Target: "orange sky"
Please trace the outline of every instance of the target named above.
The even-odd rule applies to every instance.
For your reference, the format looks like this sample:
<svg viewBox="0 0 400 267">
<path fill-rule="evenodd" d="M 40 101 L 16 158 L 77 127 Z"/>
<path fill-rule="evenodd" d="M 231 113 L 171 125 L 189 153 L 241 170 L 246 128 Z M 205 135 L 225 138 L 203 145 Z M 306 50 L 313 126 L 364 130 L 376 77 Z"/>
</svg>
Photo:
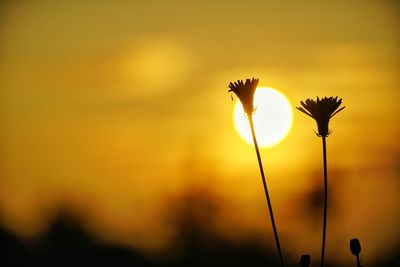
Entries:
<svg viewBox="0 0 400 267">
<path fill-rule="evenodd" d="M 61 1 L 3 1 L 0 10 L 0 91 L 1 97 L 0 152 L 0 218 L 3 225 L 23 236 L 32 236 L 44 230 L 60 205 L 67 206 L 82 217 L 89 229 L 101 237 L 127 243 L 146 250 L 161 249 L 173 239 L 174 227 L 163 220 L 170 205 L 189 188 L 205 188 L 221 196 L 225 202 L 219 215 L 220 231 L 232 238 L 271 231 L 266 221 L 266 211 L 254 150 L 242 141 L 233 128 L 231 116 L 234 105 L 227 91 L 229 81 L 256 76 L 260 78 L 260 85 L 274 87 L 286 94 L 294 107 L 307 97 L 338 95 L 347 107 L 330 123 L 334 133 L 328 138 L 328 145 L 332 210 L 328 212 L 328 255 L 335 251 L 339 261 L 348 261 L 347 241 L 355 235 L 367 246 L 366 261 L 399 244 L 400 203 L 399 166 L 399 104 L 400 99 L 399 6 L 395 1 L 338 1 L 331 3 L 291 1 L 279 4 L 266 1 L 248 1 L 241 3 L 205 1 L 194 3 L 175 1 Z M 280 145 L 262 151 L 275 211 L 285 250 L 295 258 L 306 250 L 315 253 L 319 251 L 321 217 L 304 213 L 305 197 L 322 185 L 321 140 L 313 134 L 316 124 L 295 110 L 293 130 Z M 232 222 L 231 228 L 223 224 L 227 220 Z M 272 242 L 267 235 L 264 242 Z"/>
</svg>

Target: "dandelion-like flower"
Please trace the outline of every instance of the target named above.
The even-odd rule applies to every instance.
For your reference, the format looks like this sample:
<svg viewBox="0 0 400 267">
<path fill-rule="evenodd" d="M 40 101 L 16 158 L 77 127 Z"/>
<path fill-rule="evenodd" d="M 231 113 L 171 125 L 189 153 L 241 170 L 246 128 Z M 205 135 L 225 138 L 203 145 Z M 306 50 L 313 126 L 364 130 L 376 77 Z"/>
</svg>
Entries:
<svg viewBox="0 0 400 267">
<path fill-rule="evenodd" d="M 318 127 L 318 132 L 316 132 L 317 136 L 322 137 L 323 158 L 324 172 L 324 205 L 323 222 L 322 239 L 321 258 L 321 262 L 320 266 L 323 267 L 324 265 L 325 248 L 326 238 L 327 219 L 328 197 L 328 178 L 326 148 L 326 138 L 331 132 L 329 129 L 329 122 L 332 117 L 345 108 L 345 107 L 339 108 L 342 102 L 342 98 L 338 100 L 338 97 L 324 97 L 321 99 L 317 96 L 317 100 L 307 99 L 305 102 L 301 101 L 302 107 L 297 107 L 298 110 L 304 113 L 312 118 L 316 120 Z"/>
<path fill-rule="evenodd" d="M 302 112 L 316 120 L 318 126 L 318 130 L 317 135 L 320 137 L 326 137 L 332 132 L 329 129 L 329 122 L 332 117 L 345 108 L 345 107 L 339 108 L 342 102 L 342 98 L 338 100 L 338 97 L 324 97 L 320 100 L 317 96 L 317 100 L 307 99 L 305 102 L 301 101 L 302 107 L 297 107 L 298 110 Z"/>
<path fill-rule="evenodd" d="M 259 80 L 254 78 L 250 79 L 246 79 L 245 83 L 241 80 L 237 80 L 237 82 L 229 83 L 230 90 L 227 92 L 231 92 L 235 93 L 241 102 L 244 110 L 247 114 L 250 127 L 256 152 L 259 167 L 263 185 L 264 191 L 268 205 L 268 209 L 270 217 L 274 235 L 277 249 L 282 267 L 285 267 L 282 251 L 280 245 L 277 229 L 273 213 L 271 201 L 269 194 L 264 171 L 262 161 L 257 142 L 256 134 L 254 129 L 254 125 L 252 115 L 254 108 L 253 104 L 254 94 L 258 84 Z"/>
<path fill-rule="evenodd" d="M 246 79 L 245 83 L 241 80 L 237 80 L 237 82 L 230 83 L 229 86 L 230 90 L 227 92 L 231 92 L 235 93 L 241 102 L 243 106 L 244 111 L 249 115 L 250 115 L 254 112 L 254 108 L 253 104 L 254 94 L 258 84 L 259 80 L 260 79 L 251 78 L 253 79 Z"/>
</svg>

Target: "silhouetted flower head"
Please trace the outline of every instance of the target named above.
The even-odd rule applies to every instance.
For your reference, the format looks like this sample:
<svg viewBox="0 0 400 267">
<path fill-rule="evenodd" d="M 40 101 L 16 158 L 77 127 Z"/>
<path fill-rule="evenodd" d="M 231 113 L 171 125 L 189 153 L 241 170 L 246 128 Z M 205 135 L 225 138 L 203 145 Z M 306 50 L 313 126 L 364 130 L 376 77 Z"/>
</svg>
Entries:
<svg viewBox="0 0 400 267">
<path fill-rule="evenodd" d="M 356 238 L 354 238 L 350 240 L 350 249 L 352 254 L 356 256 L 357 255 L 361 252 L 361 246 L 359 240 Z"/>
<path fill-rule="evenodd" d="M 318 96 L 316 100 L 308 99 L 300 102 L 303 107 L 297 107 L 298 110 L 302 112 L 316 120 L 318 126 L 318 130 L 317 135 L 320 137 L 327 137 L 331 132 L 329 129 L 329 120 L 340 111 L 346 107 L 339 108 L 342 102 L 342 98 L 338 100 L 338 97 L 324 97 L 320 100 Z"/>
<path fill-rule="evenodd" d="M 310 265 L 311 258 L 310 255 L 306 254 L 303 254 L 300 259 L 299 266 L 304 267 L 309 267 Z"/>
<path fill-rule="evenodd" d="M 253 104 L 254 94 L 258 84 L 259 80 L 260 79 L 251 78 L 253 79 L 246 79 L 245 83 L 244 84 L 242 80 L 237 80 L 237 82 L 230 83 L 229 86 L 230 90 L 227 92 L 231 92 L 235 93 L 241 102 L 243 106 L 244 111 L 249 115 L 250 115 L 254 112 L 254 108 Z"/>
</svg>

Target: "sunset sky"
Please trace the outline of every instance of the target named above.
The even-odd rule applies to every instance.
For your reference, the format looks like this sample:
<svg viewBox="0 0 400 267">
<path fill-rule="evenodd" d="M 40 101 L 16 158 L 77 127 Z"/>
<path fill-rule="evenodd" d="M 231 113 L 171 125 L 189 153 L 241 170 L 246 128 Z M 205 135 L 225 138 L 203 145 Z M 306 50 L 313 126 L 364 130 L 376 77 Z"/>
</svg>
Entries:
<svg viewBox="0 0 400 267">
<path fill-rule="evenodd" d="M 236 98 L 232 101 L 228 89 L 229 82 L 253 77 L 260 78 L 260 85 L 276 88 L 288 97 L 293 107 L 294 118 L 292 130 L 279 145 L 261 151 L 284 253 L 296 260 L 304 251 L 317 256 L 320 250 L 322 207 L 312 201 L 322 188 L 321 139 L 314 134 L 316 123 L 295 109 L 301 100 L 318 96 L 340 96 L 346 108 L 333 119 L 330 125 L 333 132 L 327 139 L 330 189 L 330 208 L 328 216 L 327 260 L 343 263 L 353 262 L 348 247 L 349 238 L 359 237 L 365 249 L 364 262 L 372 262 L 379 257 L 387 257 L 399 251 L 400 241 L 400 89 L 400 5 L 395 1 L 286 1 L 282 2 L 262 1 L 77 1 L 62 0 L 58 1 L 0 1 L 0 224 L 24 238 L 34 238 L 44 232 L 53 218 L 63 208 L 77 215 L 86 228 L 100 238 L 135 247 L 149 253 L 162 250 L 173 243 L 177 230 L 170 218 L 176 215 L 180 203 L 190 194 L 213 198 L 219 208 L 212 226 L 234 243 L 253 236 L 272 246 L 273 240 L 254 149 L 240 138 L 233 125 L 232 114 Z"/>
</svg>

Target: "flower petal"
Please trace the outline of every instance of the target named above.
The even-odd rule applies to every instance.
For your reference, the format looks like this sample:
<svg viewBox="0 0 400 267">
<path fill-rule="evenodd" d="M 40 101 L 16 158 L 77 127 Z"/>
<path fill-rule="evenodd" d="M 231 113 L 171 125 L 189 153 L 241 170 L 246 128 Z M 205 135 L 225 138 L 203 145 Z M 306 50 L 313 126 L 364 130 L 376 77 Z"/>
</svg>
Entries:
<svg viewBox="0 0 400 267">
<path fill-rule="evenodd" d="M 296 107 L 296 109 L 311 117 L 311 118 L 315 118 L 311 115 L 313 114 L 308 113 L 306 110 L 301 107 Z"/>
<path fill-rule="evenodd" d="M 345 108 L 347 106 L 345 106 L 339 109 L 330 116 L 331 118 Z"/>
</svg>

